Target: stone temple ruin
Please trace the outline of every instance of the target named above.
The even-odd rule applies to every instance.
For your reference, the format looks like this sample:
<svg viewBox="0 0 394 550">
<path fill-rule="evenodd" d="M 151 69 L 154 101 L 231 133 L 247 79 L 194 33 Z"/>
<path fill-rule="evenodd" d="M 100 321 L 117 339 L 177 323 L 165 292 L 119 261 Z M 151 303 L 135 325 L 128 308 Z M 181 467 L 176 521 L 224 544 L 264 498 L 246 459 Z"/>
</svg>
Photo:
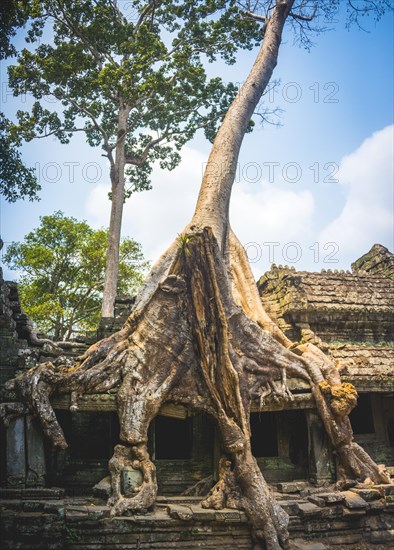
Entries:
<svg viewBox="0 0 394 550">
<path fill-rule="evenodd" d="M 32 338 L 28 320 L 19 304 L 17 285 L 0 279 L 0 412 L 8 421 L 0 425 L 1 549 L 85 549 L 89 548 L 160 549 L 253 549 L 249 528 L 244 514 L 236 510 L 205 510 L 198 504 L 218 477 L 220 447 L 214 423 L 205 415 L 191 415 L 184 406 L 164 404 L 149 430 L 149 450 L 156 467 L 159 491 L 155 510 L 119 518 L 110 518 L 106 500 L 108 493 L 108 462 L 119 439 L 119 425 L 116 410 L 116 392 L 82 396 L 74 413 L 70 396 L 53 397 L 52 404 L 69 443 L 69 449 L 54 451 L 43 436 L 37 422 L 4 384 L 18 373 L 53 357 L 53 348 Z M 355 439 L 378 464 L 383 463 L 394 475 L 394 255 L 381 245 L 375 246 L 353 264 L 351 272 L 324 270 L 320 273 L 298 272 L 293 268 L 273 266 L 257 283 L 265 309 L 286 335 L 294 341 L 312 342 L 320 347 L 338 365 L 342 380 L 354 384 L 359 394 L 357 406 L 350 415 Z M 335 457 L 317 412 L 309 386 L 301 381 L 289 379 L 288 383 L 292 396 L 280 400 L 267 396 L 254 403 L 251 410 L 252 450 L 279 502 L 290 516 L 289 529 L 293 548 L 308 548 L 309 543 L 320 541 L 320 548 L 359 544 L 387 547 L 394 538 L 394 485 L 335 488 L 336 468 Z M 100 326 L 99 334 L 69 345 L 61 353 L 66 356 L 80 355 L 90 343 L 119 329 L 127 318 L 132 302 L 127 296 L 117 299 L 115 321 Z M 124 491 L 131 494 L 141 481 L 130 472 L 123 472 Z"/>
</svg>

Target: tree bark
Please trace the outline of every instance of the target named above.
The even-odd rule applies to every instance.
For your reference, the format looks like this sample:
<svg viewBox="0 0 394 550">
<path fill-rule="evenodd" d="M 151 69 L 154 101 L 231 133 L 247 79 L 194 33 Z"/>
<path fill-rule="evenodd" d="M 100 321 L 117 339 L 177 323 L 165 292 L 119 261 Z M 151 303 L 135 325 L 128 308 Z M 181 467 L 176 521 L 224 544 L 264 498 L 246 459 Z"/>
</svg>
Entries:
<svg viewBox="0 0 394 550">
<path fill-rule="evenodd" d="M 164 402 L 181 403 L 193 411 L 204 412 L 216 420 L 221 436 L 224 457 L 221 462 L 220 479 L 201 505 L 216 508 L 227 506 L 243 509 L 250 520 L 256 540 L 264 540 L 268 550 L 277 550 L 286 546 L 288 517 L 272 497 L 251 450 L 249 413 L 251 401 L 273 394 L 279 400 L 291 395 L 286 384 L 287 374 L 309 382 L 320 415 L 337 454 L 338 478 L 390 483 L 390 476 L 354 443 L 348 415 L 356 403 L 357 393 L 351 384 L 342 384 L 337 369 L 323 353 L 313 345 L 292 343 L 270 319 L 263 308 L 245 252 L 230 228 L 228 214 L 230 197 L 240 146 L 250 118 L 271 76 L 276 64 L 283 27 L 293 2 L 278 0 L 266 25 L 264 41 L 251 72 L 226 116 L 212 149 L 194 215 L 189 225 L 158 261 L 136 299 L 132 312 L 122 330 L 90 347 L 72 368 L 61 364 L 44 363 L 13 381 L 24 403 L 39 416 L 44 431 L 57 446 L 64 448 L 67 444 L 50 403 L 51 394 L 72 392 L 72 410 L 78 408 L 78 394 L 104 392 L 116 387 L 121 444 L 116 447 L 109 465 L 112 479 L 113 495 L 108 503 L 114 515 L 149 508 L 154 505 L 157 489 L 155 470 L 147 452 L 148 427 Z M 123 469 L 133 468 L 141 471 L 143 482 L 137 495 L 126 498 L 121 492 L 120 477 Z"/>
<path fill-rule="evenodd" d="M 102 306 L 101 314 L 103 318 L 112 318 L 114 315 L 114 304 L 116 296 L 118 275 L 119 258 L 122 220 L 124 200 L 125 176 L 126 157 L 125 150 L 125 139 L 127 131 L 127 122 L 130 109 L 127 105 L 121 103 L 118 121 L 118 139 L 115 151 L 115 162 L 110 171 L 111 185 L 111 208 L 108 239 L 108 244 Z"/>
<path fill-rule="evenodd" d="M 253 66 L 247 78 L 229 109 L 215 139 L 208 161 L 204 175 L 194 215 L 190 224 L 199 227 L 210 226 L 221 247 L 225 244 L 228 233 L 229 206 L 232 187 L 235 177 L 240 148 L 250 120 L 260 99 L 270 80 L 277 63 L 282 34 L 286 19 L 295 0 L 277 0 L 274 8 L 266 26 L 263 42 Z"/>
</svg>

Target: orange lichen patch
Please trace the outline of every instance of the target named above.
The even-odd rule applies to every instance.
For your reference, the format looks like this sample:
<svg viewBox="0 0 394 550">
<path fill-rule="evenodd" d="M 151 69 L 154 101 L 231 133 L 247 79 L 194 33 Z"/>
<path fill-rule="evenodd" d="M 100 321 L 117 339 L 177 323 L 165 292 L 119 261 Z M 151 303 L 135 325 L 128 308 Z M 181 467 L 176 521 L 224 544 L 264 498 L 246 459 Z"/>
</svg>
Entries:
<svg viewBox="0 0 394 550">
<path fill-rule="evenodd" d="M 356 388 L 350 383 L 342 383 L 341 386 L 332 388 L 332 395 L 335 397 L 341 397 L 345 396 L 350 399 L 357 398 L 358 394 Z"/>
<path fill-rule="evenodd" d="M 344 383 L 339 386 L 332 386 L 326 381 L 321 381 L 319 386 L 323 394 L 328 398 L 330 406 L 332 409 L 335 415 L 343 417 L 349 414 L 352 409 L 357 405 L 357 397 L 358 396 L 356 388 L 350 383 Z"/>
<path fill-rule="evenodd" d="M 324 380 L 318 384 L 323 394 L 328 395 L 332 394 L 331 393 L 331 387 L 329 383 L 325 380 Z"/>
</svg>

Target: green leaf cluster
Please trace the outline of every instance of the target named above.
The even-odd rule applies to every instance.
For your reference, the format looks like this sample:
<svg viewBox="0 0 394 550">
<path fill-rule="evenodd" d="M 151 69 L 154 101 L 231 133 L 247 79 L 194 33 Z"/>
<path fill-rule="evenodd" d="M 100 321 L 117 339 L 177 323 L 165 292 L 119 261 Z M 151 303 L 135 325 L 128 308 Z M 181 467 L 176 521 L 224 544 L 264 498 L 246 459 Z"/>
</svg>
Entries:
<svg viewBox="0 0 394 550">
<path fill-rule="evenodd" d="M 22 307 L 41 331 L 58 340 L 68 339 L 78 333 L 97 328 L 100 318 L 100 310 L 103 288 L 108 231 L 103 229 L 94 230 L 84 221 L 79 221 L 58 211 L 52 215 L 40 217 L 40 226 L 27 235 L 22 243 L 13 243 L 9 246 L 3 259 L 8 266 L 22 273 L 19 283 Z M 129 238 L 124 238 L 120 247 L 118 294 L 134 294 L 143 280 L 149 265 L 144 259 L 140 244 Z"/>
<path fill-rule="evenodd" d="M 19 51 L 15 63 L 8 68 L 9 84 L 15 95 L 29 93 L 33 99 L 32 109 L 18 111 L 16 123 L 8 126 L 9 141 L 15 144 L 17 138 L 28 141 L 51 135 L 66 144 L 76 132 L 84 132 L 89 145 L 102 147 L 112 166 L 120 142 L 119 123 L 122 112 L 128 111 L 124 151 L 127 181 L 126 196 L 132 192 L 150 188 L 150 175 L 155 161 L 164 169 L 173 169 L 180 161 L 179 149 L 202 127 L 208 139 L 212 140 L 222 119 L 237 91 L 236 87 L 217 78 L 208 79 L 204 64 L 219 58 L 233 64 L 238 47 L 250 48 L 260 41 L 259 24 L 244 17 L 235 0 L 132 0 L 123 3 L 112 0 L 33 0 L 25 9 L 29 16 L 25 34 L 27 46 Z"/>
<path fill-rule="evenodd" d="M 24 25 L 29 17 L 30 10 L 29 1 L 7 0 L 2 0 L 2 3 L 0 13 L 0 60 L 17 54 L 15 47 L 12 43 L 12 39 L 16 34 L 18 29 Z"/>
<path fill-rule="evenodd" d="M 9 138 L 9 134 L 11 123 L 0 111 L 0 192 L 8 202 L 14 202 L 19 198 L 27 197 L 31 200 L 37 199 L 40 188 L 34 169 L 26 167 L 16 146 Z"/>
</svg>

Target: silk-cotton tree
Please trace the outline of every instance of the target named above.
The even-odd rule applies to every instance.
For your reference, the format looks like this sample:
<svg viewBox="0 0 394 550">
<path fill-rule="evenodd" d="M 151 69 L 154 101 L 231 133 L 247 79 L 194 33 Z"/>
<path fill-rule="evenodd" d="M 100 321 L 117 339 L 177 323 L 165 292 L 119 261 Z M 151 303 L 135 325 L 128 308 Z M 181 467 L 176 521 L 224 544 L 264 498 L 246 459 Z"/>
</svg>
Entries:
<svg viewBox="0 0 394 550">
<path fill-rule="evenodd" d="M 164 402 L 181 403 L 193 411 L 205 412 L 216 420 L 221 437 L 222 455 L 219 471 L 219 480 L 202 503 L 203 507 L 222 508 L 227 506 L 244 510 L 252 525 L 257 550 L 263 538 L 269 550 L 284 548 L 288 539 L 288 517 L 272 496 L 251 450 L 249 413 L 252 400 L 261 400 L 271 393 L 279 400 L 292 398 L 286 382 L 288 376 L 304 380 L 310 385 L 315 404 L 336 453 L 338 482 L 392 483 L 384 466 L 378 466 L 354 440 L 348 415 L 357 402 L 357 392 L 351 384 L 341 382 L 337 368 L 319 348 L 310 343 L 291 342 L 270 319 L 263 308 L 245 252 L 231 229 L 229 219 L 229 203 L 241 144 L 254 110 L 269 82 L 277 62 L 283 31 L 287 23 L 300 24 L 304 35 L 318 16 L 339 7 L 339 2 L 297 2 L 293 0 L 263 2 L 264 12 L 244 14 L 263 23 L 262 42 L 254 64 L 239 93 L 232 103 L 216 136 L 203 178 L 194 216 L 179 237 L 160 258 L 138 295 L 130 316 L 121 330 L 91 347 L 71 369 L 59 360 L 42 364 L 9 384 L 15 387 L 30 410 L 38 414 L 44 431 L 57 447 L 64 448 L 67 444 L 50 403 L 52 393 L 71 393 L 72 410 L 77 409 L 79 394 L 102 392 L 117 387 L 117 405 L 120 424 L 120 440 L 109 463 L 112 481 L 112 495 L 108 502 L 114 515 L 149 508 L 155 503 L 157 488 L 155 469 L 147 450 L 148 427 Z M 130 468 L 141 470 L 143 480 L 136 495 L 130 498 L 122 494 L 120 479 L 122 470 Z M 372 6 L 374 10 L 385 7 L 384 2 L 357 2 L 357 12 L 349 0 L 350 17 L 356 17 Z"/>
<path fill-rule="evenodd" d="M 20 17 L 11 18 L 9 36 L 13 28 L 28 18 L 26 38 L 30 45 L 18 52 L 17 62 L 9 67 L 9 84 L 15 95 L 29 93 L 34 99 L 30 110 L 18 111 L 16 124 L 7 126 L 9 142 L 19 144 L 22 138 L 27 141 L 53 136 L 66 145 L 76 133 L 84 133 L 89 146 L 101 147 L 109 163 L 111 208 L 105 282 L 102 309 L 102 317 L 112 317 L 117 283 L 122 216 L 124 200 L 133 192 L 150 189 L 150 175 L 155 161 L 164 169 L 173 169 L 180 161 L 179 150 L 194 134 L 198 128 L 204 128 L 207 137 L 213 139 L 217 125 L 235 94 L 235 85 L 223 83 L 219 78 L 208 79 L 202 60 L 214 61 L 217 56 L 232 64 L 238 47 L 251 47 L 258 37 L 258 26 L 252 22 L 237 16 L 239 11 L 234 0 L 227 2 L 212 2 L 204 0 L 165 0 L 117 2 L 113 0 L 52 0 L 31 2 L 29 9 L 24 6 Z M 4 46 L 5 53 L 15 53 L 9 39 Z M 16 2 L 13 14 L 21 9 Z"/>
</svg>

